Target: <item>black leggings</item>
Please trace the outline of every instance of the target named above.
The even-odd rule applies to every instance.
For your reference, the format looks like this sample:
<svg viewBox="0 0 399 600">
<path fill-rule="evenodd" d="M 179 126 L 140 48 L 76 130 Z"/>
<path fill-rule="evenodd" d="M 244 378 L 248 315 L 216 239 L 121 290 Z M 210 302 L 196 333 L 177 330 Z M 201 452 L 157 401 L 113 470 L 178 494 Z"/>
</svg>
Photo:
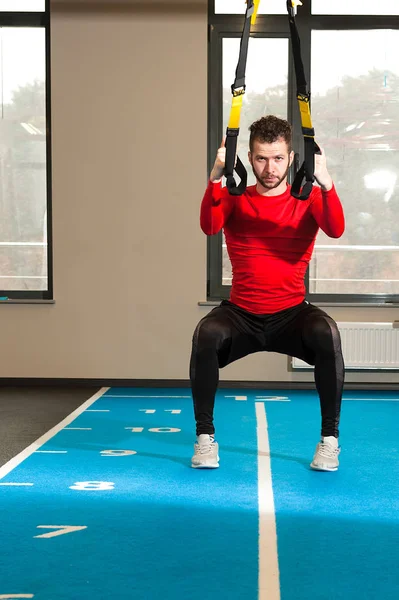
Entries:
<svg viewBox="0 0 399 600">
<path fill-rule="evenodd" d="M 219 369 L 252 353 L 263 351 L 275 352 L 299 358 L 311 365 L 315 366 L 315 381 L 320 400 L 322 422 L 321 435 L 338 437 L 338 432 L 344 376 L 344 365 L 341 348 L 340 336 L 336 323 L 323 311 L 305 301 L 294 307 L 269 315 L 255 315 L 227 301 L 223 302 L 200 321 L 194 333 L 190 366 L 190 374 L 197 434 L 214 434 L 213 416 L 215 396 L 219 380 Z"/>
</svg>

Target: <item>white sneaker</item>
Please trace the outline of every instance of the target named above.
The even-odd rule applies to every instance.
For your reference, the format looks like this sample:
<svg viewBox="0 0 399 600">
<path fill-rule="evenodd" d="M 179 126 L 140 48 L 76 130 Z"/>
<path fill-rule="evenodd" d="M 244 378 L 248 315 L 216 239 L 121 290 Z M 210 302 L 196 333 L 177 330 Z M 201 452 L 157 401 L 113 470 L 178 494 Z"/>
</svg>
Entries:
<svg viewBox="0 0 399 600">
<path fill-rule="evenodd" d="M 341 450 L 338 444 L 338 440 L 333 436 L 322 437 L 321 442 L 317 444 L 315 455 L 311 464 L 311 468 L 322 471 L 336 471 L 339 465 L 338 456 Z"/>
<path fill-rule="evenodd" d="M 197 437 L 197 441 L 194 445 L 194 450 L 195 452 L 193 457 L 191 466 L 194 468 L 218 468 L 219 466 L 218 443 L 214 441 L 214 437 L 207 434 L 201 434 Z"/>
</svg>

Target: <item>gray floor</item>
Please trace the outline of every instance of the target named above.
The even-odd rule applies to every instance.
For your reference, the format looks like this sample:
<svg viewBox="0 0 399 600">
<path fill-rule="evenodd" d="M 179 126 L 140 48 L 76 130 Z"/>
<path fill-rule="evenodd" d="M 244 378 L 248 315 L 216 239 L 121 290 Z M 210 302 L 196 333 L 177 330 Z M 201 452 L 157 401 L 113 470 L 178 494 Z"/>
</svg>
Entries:
<svg viewBox="0 0 399 600">
<path fill-rule="evenodd" d="M 0 387 L 0 467 L 61 421 L 100 389 L 99 387 L 70 387 L 45 386 L 41 387 Z"/>
</svg>

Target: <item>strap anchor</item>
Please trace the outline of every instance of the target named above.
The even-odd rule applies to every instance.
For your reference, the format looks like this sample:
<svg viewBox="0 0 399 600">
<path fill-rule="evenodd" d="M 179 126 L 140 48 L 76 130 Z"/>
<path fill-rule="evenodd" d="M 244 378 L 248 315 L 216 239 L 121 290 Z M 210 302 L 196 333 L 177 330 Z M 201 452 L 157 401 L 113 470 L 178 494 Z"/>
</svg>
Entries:
<svg viewBox="0 0 399 600">
<path fill-rule="evenodd" d="M 233 97 L 237 97 L 245 94 L 246 87 L 245 85 L 239 88 L 235 89 L 234 88 L 234 83 L 231 87 Z"/>
</svg>

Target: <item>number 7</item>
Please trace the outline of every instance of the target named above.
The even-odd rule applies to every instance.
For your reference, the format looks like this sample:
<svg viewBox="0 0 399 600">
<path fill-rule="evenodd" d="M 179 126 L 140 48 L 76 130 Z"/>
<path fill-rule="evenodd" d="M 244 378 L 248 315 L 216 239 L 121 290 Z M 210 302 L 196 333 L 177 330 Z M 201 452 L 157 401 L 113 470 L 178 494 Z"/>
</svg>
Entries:
<svg viewBox="0 0 399 600">
<path fill-rule="evenodd" d="M 78 526 L 56 525 L 40 525 L 36 527 L 38 528 L 57 529 L 58 531 L 49 532 L 41 535 L 33 536 L 36 538 L 50 538 L 77 531 L 82 530 L 87 528 L 87 526 Z"/>
</svg>

